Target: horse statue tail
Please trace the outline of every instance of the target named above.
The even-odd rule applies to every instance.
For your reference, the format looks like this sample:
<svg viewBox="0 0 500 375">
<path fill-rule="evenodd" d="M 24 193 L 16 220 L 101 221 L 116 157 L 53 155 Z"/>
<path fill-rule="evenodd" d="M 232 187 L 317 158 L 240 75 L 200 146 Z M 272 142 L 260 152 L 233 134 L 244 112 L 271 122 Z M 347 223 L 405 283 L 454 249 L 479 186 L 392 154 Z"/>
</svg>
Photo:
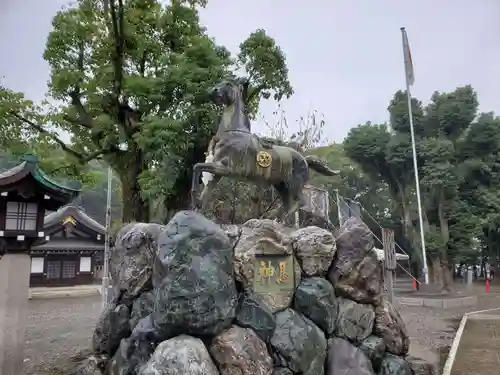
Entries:
<svg viewBox="0 0 500 375">
<path fill-rule="evenodd" d="M 325 162 L 315 155 L 306 155 L 305 158 L 309 168 L 323 175 L 328 176 L 332 176 L 339 175 L 341 171 L 335 170 L 333 170 L 327 166 Z"/>
</svg>

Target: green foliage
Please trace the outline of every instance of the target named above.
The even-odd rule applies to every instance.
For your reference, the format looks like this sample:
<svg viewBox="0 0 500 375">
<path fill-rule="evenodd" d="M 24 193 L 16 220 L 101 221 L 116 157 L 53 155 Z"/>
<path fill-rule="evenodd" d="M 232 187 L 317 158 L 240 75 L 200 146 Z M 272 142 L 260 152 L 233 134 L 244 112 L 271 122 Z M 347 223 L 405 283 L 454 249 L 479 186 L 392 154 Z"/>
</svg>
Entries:
<svg viewBox="0 0 500 375">
<path fill-rule="evenodd" d="M 293 90 L 288 80 L 288 70 L 284 54 L 279 46 L 277 46 L 274 40 L 266 34 L 265 30 L 259 29 L 251 34 L 248 39 L 240 44 L 240 51 L 238 55 L 238 66 L 246 71 L 249 76 L 251 85 L 248 91 L 247 103 L 249 115 L 255 115 L 259 102 L 259 94 L 266 99 L 270 98 L 274 91 L 273 99 L 277 101 L 289 97 L 293 94 Z"/>
<path fill-rule="evenodd" d="M 458 262 L 476 262 L 480 254 L 478 241 L 486 242 L 483 232 L 490 233 L 500 211 L 499 189 L 500 122 L 492 113 L 477 114 L 478 106 L 477 93 L 469 86 L 463 86 L 450 93 L 434 93 L 428 105 L 424 107 L 420 101 L 412 98 L 416 146 L 424 213 L 424 227 L 428 254 L 447 264 Z M 399 206 L 405 227 L 405 234 L 415 250 L 421 246 L 415 229 L 416 217 L 416 207 L 413 165 L 406 93 L 398 91 L 389 105 L 390 127 L 368 123 L 352 129 L 344 143 L 346 154 L 360 165 L 361 169 L 373 178 L 386 183 L 393 199 Z"/>
<path fill-rule="evenodd" d="M 410 135 L 410 124 L 408 112 L 408 97 L 406 92 L 398 91 L 395 94 L 388 107 L 391 127 L 395 132 Z M 422 123 L 424 115 L 424 111 L 422 107 L 422 103 L 414 98 L 412 98 L 411 101 L 413 118 L 415 133 L 422 136 L 426 134 L 425 125 Z"/>
</svg>

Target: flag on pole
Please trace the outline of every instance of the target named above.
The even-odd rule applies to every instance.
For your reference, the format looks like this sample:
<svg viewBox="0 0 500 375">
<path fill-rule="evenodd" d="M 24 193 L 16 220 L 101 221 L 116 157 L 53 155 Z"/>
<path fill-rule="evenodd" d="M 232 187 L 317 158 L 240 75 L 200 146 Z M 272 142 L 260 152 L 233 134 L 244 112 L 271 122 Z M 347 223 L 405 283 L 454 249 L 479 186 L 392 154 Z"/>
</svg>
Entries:
<svg viewBox="0 0 500 375">
<path fill-rule="evenodd" d="M 414 84 L 414 72 L 412 60 L 409 43 L 406 31 L 404 27 L 401 28 L 403 43 L 404 60 L 405 66 L 405 73 L 408 86 L 410 86 Z"/>
</svg>

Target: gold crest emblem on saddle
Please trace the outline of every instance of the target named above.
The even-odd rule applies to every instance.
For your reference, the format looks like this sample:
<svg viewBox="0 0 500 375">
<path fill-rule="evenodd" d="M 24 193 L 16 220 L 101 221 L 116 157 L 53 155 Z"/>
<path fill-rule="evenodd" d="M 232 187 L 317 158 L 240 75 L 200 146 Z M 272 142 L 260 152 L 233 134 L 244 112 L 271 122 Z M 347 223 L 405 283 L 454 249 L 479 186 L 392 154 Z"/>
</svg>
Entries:
<svg viewBox="0 0 500 375">
<path fill-rule="evenodd" d="M 272 163 L 272 157 L 270 153 L 266 151 L 259 151 L 256 159 L 257 163 L 260 167 L 265 168 L 269 167 Z"/>
</svg>

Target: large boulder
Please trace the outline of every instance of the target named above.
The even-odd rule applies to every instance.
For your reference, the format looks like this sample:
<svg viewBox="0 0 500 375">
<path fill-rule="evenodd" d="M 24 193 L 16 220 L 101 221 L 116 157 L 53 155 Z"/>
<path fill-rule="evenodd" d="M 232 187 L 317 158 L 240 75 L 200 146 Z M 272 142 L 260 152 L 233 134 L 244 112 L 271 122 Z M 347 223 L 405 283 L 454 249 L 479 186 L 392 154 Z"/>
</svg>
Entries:
<svg viewBox="0 0 500 375">
<path fill-rule="evenodd" d="M 414 374 L 408 362 L 404 358 L 390 354 L 386 354 L 384 358 L 381 363 L 380 368 L 378 375 L 414 375 Z"/>
<path fill-rule="evenodd" d="M 104 310 L 101 314 L 94 330 L 92 340 L 93 351 L 96 353 L 103 353 L 112 356 L 120 345 L 120 341 L 130 335 L 129 318 L 129 308 L 125 305 L 121 304 L 117 306 L 112 306 Z"/>
<path fill-rule="evenodd" d="M 130 337 L 121 340 L 119 348 L 114 355 L 109 364 L 109 375 L 123 375 L 136 374 L 139 368 L 148 361 L 155 349 L 156 345 L 160 340 L 159 336 L 153 324 L 151 316 L 147 316 L 139 321 L 132 332 Z"/>
<path fill-rule="evenodd" d="M 160 343 L 147 363 L 139 368 L 138 375 L 220 375 L 206 348 L 201 340 L 187 335 L 181 335 Z"/>
<path fill-rule="evenodd" d="M 412 356 L 408 356 L 406 359 L 412 370 L 414 375 L 438 375 L 438 370 L 435 365 L 432 364 L 420 358 Z"/>
<path fill-rule="evenodd" d="M 337 317 L 337 312 L 338 308 L 333 286 L 326 279 L 316 277 L 312 278 L 307 278 L 302 280 L 297 289 L 294 296 L 294 309 L 300 312 L 321 328 L 327 335 L 331 335 L 334 330 Z"/>
<path fill-rule="evenodd" d="M 110 375 L 127 375 L 135 373 L 135 367 L 130 363 L 128 354 L 129 348 L 129 339 L 123 339 L 120 343 L 119 347 L 109 362 L 107 369 L 107 373 Z"/>
<path fill-rule="evenodd" d="M 115 246 L 110 249 L 109 266 L 114 295 L 118 302 L 128 304 L 144 291 L 151 289 L 151 280 L 153 265 L 157 249 L 157 240 L 159 235 L 164 228 L 164 226 L 158 224 L 140 223 L 129 223 L 121 228 L 116 235 Z"/>
<path fill-rule="evenodd" d="M 359 347 L 368 357 L 371 361 L 373 367 L 375 371 L 379 370 L 382 359 L 384 358 L 386 347 L 384 340 L 379 337 L 372 335 L 370 335 L 360 343 Z"/>
<path fill-rule="evenodd" d="M 291 309 L 287 309 L 276 314 L 276 319 L 277 327 L 271 339 L 270 343 L 275 361 L 279 366 L 286 367 L 298 374 L 309 375 L 322 375 L 324 371 L 324 365 L 326 354 L 327 343 L 323 332 L 313 323 L 299 313 Z"/>
<path fill-rule="evenodd" d="M 326 370 L 325 375 L 375 375 L 370 359 L 366 356 L 362 350 L 356 347 L 346 340 L 334 337 L 328 341 L 328 352 L 326 364 Z"/>
<path fill-rule="evenodd" d="M 382 275 L 382 267 L 377 258 L 376 254 L 373 250 L 374 242 L 373 236 L 369 228 L 361 221 L 354 218 L 349 218 L 340 229 L 337 238 L 337 253 L 328 274 L 329 279 L 335 287 L 336 294 L 351 299 L 360 303 L 371 304 L 377 305 L 381 303 Z"/>
<path fill-rule="evenodd" d="M 293 375 L 293 373 L 290 369 L 283 367 L 278 367 L 273 370 L 272 375 Z"/>
<path fill-rule="evenodd" d="M 388 302 L 384 300 L 383 304 L 375 309 L 374 334 L 382 338 L 386 345 L 386 350 L 390 353 L 397 355 L 404 355 L 408 354 L 410 342 L 408 332 L 399 312 Z"/>
<path fill-rule="evenodd" d="M 70 371 L 69 375 L 102 375 L 105 365 L 107 361 L 107 356 L 103 355 L 91 355 L 80 362 Z"/>
<path fill-rule="evenodd" d="M 194 374 L 223 375 L 380 375 L 434 375 L 432 368 L 421 360 L 403 356 L 408 353 L 409 339 L 401 316 L 389 303 L 381 301 L 380 290 L 382 272 L 374 252 L 372 235 L 364 224 L 354 219 L 349 219 L 341 229 L 336 243 L 330 233 L 316 227 L 295 230 L 269 220 L 251 220 L 241 226 L 228 225 L 220 226 L 193 211 L 183 211 L 174 216 L 166 227 L 140 223 L 128 224 L 120 231 L 115 249 L 113 272 L 116 295 L 112 306 L 104 311 L 100 318 L 93 336 L 93 352 L 75 368 L 74 375 L 159 375 Z"/>
<path fill-rule="evenodd" d="M 300 265 L 293 255 L 292 240 L 289 234 L 290 230 L 271 220 L 265 220 L 252 219 L 242 225 L 240 237 L 234 249 L 234 271 L 236 279 L 245 291 L 256 291 L 256 284 L 261 282 L 259 273 L 263 266 L 273 277 L 266 285 L 265 291 L 258 291 L 266 305 L 274 312 L 282 310 L 290 306 L 295 288 L 300 281 L 301 273 Z M 286 264 L 286 281 L 277 283 L 276 278 L 280 276 L 281 271 L 278 265 L 271 262 Z"/>
<path fill-rule="evenodd" d="M 242 231 L 240 226 L 235 225 L 231 224 L 220 224 L 221 227 L 228 238 L 229 239 L 231 248 L 234 249 L 240 238 L 241 234 Z"/>
<path fill-rule="evenodd" d="M 272 312 L 264 303 L 261 297 L 257 294 L 251 292 L 241 293 L 239 300 L 236 318 L 236 323 L 240 326 L 246 328 L 251 328 L 266 344 L 270 339 L 276 327 L 276 322 Z"/>
<path fill-rule="evenodd" d="M 287 255 L 292 255 L 293 253 L 291 238 L 286 232 L 284 227 L 271 220 L 266 219 L 260 220 L 256 219 L 252 219 L 241 226 L 241 232 L 239 240 L 234 249 L 234 266 L 235 276 L 245 289 L 252 289 L 254 280 L 255 262 L 256 255 L 261 254 L 265 248 L 268 254 Z"/>
<path fill-rule="evenodd" d="M 233 252 L 228 238 L 219 226 L 198 213 L 190 211 L 181 211 L 174 216 L 158 239 L 158 252 L 153 271 L 153 283 L 156 298 L 152 316 L 154 324 L 163 340 L 182 333 L 197 336 L 214 336 L 230 326 L 235 317 L 237 301 L 236 285 L 233 276 Z"/>
<path fill-rule="evenodd" d="M 162 339 L 161 333 L 157 329 L 153 322 L 152 315 L 150 314 L 139 321 L 132 332 L 128 340 L 128 359 L 133 368 L 136 368 L 144 364 L 153 352 L 156 346 Z"/>
<path fill-rule="evenodd" d="M 220 372 L 221 375 L 232 375 L 236 374 L 241 375 L 271 375 L 273 368 L 273 361 L 268 352 L 265 342 L 260 339 L 252 329 L 248 328 L 242 328 L 237 326 L 233 326 L 229 329 L 224 331 L 212 340 L 209 351 Z"/>
<path fill-rule="evenodd" d="M 143 292 L 133 303 L 129 323 L 131 332 L 140 320 L 151 314 L 153 310 L 155 301 L 155 294 L 151 291 Z"/>
<path fill-rule="evenodd" d="M 316 276 L 324 277 L 330 267 L 336 251 L 336 245 L 334 235 L 329 231 L 315 226 L 312 226 L 299 229 L 293 233 L 292 238 L 294 251 L 304 274 L 311 277 Z"/>
<path fill-rule="evenodd" d="M 336 336 L 346 339 L 352 342 L 358 343 L 367 338 L 372 333 L 375 316 L 374 308 L 370 305 L 362 304 L 339 297 L 338 299 L 338 311 L 336 327 Z"/>
</svg>

